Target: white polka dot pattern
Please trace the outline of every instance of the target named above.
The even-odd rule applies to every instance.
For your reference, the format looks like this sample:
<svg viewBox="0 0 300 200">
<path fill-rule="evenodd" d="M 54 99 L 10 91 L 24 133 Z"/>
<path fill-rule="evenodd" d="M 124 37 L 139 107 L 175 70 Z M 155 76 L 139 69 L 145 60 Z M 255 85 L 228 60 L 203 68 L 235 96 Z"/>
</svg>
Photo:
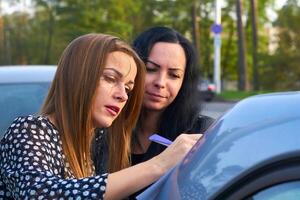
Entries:
<svg viewBox="0 0 300 200">
<path fill-rule="evenodd" d="M 62 149 L 62 145 L 58 131 L 47 118 L 40 116 L 28 116 L 16 118 L 6 132 L 0 144 L 0 200 L 3 199 L 103 199 L 106 187 L 107 178 L 107 174 L 79 179 L 74 178 L 63 153 Z"/>
</svg>

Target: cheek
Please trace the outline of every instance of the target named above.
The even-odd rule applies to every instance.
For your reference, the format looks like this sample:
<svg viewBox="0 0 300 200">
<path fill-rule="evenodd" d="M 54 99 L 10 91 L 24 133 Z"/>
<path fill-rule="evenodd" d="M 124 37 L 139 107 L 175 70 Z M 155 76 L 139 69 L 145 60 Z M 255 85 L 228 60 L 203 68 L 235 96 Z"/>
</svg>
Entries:
<svg viewBox="0 0 300 200">
<path fill-rule="evenodd" d="M 95 92 L 95 99 L 97 99 L 96 102 L 102 101 L 112 96 L 113 92 L 113 90 L 114 86 L 105 82 L 106 81 L 101 81 L 97 88 Z"/>
<path fill-rule="evenodd" d="M 171 95 L 175 98 L 178 94 L 182 86 L 182 79 L 181 81 L 171 82 L 170 82 L 169 86 Z"/>
<path fill-rule="evenodd" d="M 120 109 L 119 113 L 122 112 L 123 112 L 123 110 L 128 101 L 128 100 L 122 103 L 119 103 L 118 105 Z"/>
<path fill-rule="evenodd" d="M 95 95 L 94 100 L 92 104 L 92 112 L 93 114 L 97 112 L 97 110 L 98 110 L 104 105 L 106 100 L 109 99 L 110 95 L 108 89 L 109 88 L 106 88 L 98 87 L 95 92 Z"/>
<path fill-rule="evenodd" d="M 153 84 L 155 77 L 154 75 L 147 74 L 145 78 L 145 87 L 149 86 L 149 85 Z"/>
<path fill-rule="evenodd" d="M 92 110 L 91 114 L 92 112 L 92 117 L 94 118 L 99 114 L 97 113 L 101 110 L 101 106 L 103 102 L 103 98 L 100 97 L 102 96 L 97 95 L 96 96 L 92 105 Z"/>
</svg>

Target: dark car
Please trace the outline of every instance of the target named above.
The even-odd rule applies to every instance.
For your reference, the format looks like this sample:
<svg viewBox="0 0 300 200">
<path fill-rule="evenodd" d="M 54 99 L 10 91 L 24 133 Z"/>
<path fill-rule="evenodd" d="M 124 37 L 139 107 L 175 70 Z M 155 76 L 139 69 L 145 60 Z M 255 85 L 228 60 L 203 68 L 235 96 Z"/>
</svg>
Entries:
<svg viewBox="0 0 300 200">
<path fill-rule="evenodd" d="M 1 66 L 0 69 L 0 139 L 5 131 L 13 120 L 18 116 L 25 115 L 33 114 L 38 112 L 41 106 L 48 91 L 51 82 L 54 76 L 56 70 L 56 66 L 47 66 L 40 65 L 36 66 Z"/>
<path fill-rule="evenodd" d="M 278 93 L 254 96 L 241 101 L 214 123 L 205 134 L 203 139 L 198 142 L 180 164 L 175 167 L 139 196 L 138 199 L 145 199 L 149 200 L 154 199 L 170 199 L 175 200 L 179 199 L 212 200 L 300 200 L 300 194 L 300 92 L 289 92 L 285 93 Z"/>
<path fill-rule="evenodd" d="M 206 79 L 201 79 L 198 84 L 197 87 L 198 91 L 200 94 L 201 99 L 206 100 L 204 101 L 209 101 L 213 100 L 214 96 L 215 98 L 216 92 L 216 85 L 212 82 Z"/>
</svg>

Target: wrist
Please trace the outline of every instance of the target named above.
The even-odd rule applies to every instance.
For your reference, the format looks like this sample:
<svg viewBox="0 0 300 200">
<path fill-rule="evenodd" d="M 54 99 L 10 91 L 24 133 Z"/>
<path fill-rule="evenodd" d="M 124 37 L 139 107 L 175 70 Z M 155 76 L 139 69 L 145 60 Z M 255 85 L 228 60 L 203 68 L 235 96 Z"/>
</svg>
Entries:
<svg viewBox="0 0 300 200">
<path fill-rule="evenodd" d="M 162 158 L 159 157 L 161 156 L 157 156 L 153 157 L 153 158 L 149 160 L 151 168 L 152 168 L 151 171 L 155 172 L 156 175 L 160 177 L 161 176 L 167 171 L 168 171 L 169 168 L 167 166 L 165 162 Z"/>
</svg>

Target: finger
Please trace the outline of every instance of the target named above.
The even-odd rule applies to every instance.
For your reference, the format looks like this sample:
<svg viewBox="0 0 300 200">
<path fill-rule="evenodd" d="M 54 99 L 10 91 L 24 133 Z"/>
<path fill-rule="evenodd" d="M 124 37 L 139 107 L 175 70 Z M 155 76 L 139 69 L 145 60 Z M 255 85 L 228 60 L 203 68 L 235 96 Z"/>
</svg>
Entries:
<svg viewBox="0 0 300 200">
<path fill-rule="evenodd" d="M 191 139 L 198 140 L 204 135 L 202 134 L 191 134 L 189 135 Z"/>
<path fill-rule="evenodd" d="M 177 142 L 181 143 L 181 142 L 185 143 L 189 141 L 193 141 L 195 142 L 199 140 L 203 135 L 204 134 L 181 134 L 176 138 L 175 143 Z"/>
</svg>

